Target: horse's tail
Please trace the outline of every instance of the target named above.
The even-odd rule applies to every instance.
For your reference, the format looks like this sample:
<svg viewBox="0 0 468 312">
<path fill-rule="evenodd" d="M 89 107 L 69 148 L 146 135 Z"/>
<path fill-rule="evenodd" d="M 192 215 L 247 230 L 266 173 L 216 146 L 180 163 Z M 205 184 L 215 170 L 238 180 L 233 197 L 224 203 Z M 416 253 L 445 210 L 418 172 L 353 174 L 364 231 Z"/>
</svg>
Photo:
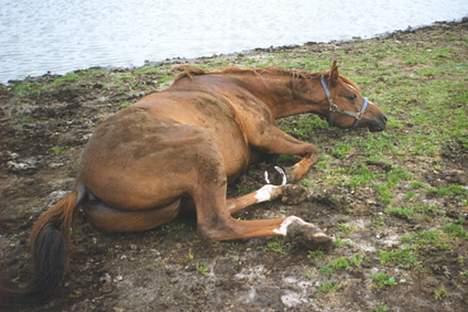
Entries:
<svg viewBox="0 0 468 312">
<path fill-rule="evenodd" d="M 71 231 L 72 221 L 76 208 L 85 196 L 85 189 L 83 185 L 76 191 L 70 192 L 47 210 L 43 212 L 33 226 L 31 237 L 31 241 L 33 264 L 33 274 L 26 287 L 22 288 L 0 285 L 0 307 L 21 304 L 25 304 L 38 302 L 48 298 L 61 284 L 64 276 Z"/>
</svg>

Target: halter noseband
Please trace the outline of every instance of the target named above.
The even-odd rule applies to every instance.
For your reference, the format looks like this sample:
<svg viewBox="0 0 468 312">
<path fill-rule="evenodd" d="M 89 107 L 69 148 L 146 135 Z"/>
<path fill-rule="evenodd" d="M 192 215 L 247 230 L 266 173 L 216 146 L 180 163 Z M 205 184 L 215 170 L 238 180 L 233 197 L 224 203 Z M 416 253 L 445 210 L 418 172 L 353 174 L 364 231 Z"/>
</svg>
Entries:
<svg viewBox="0 0 468 312">
<path fill-rule="evenodd" d="M 367 110 L 368 106 L 368 98 L 366 97 L 363 98 L 363 102 L 359 111 L 357 112 L 346 111 L 341 109 L 336 105 L 331 97 L 330 91 L 328 87 L 328 85 L 323 75 L 321 75 L 320 78 L 320 82 L 329 104 L 329 110 L 330 112 L 334 112 L 346 115 L 355 118 L 354 122 L 352 126 L 354 128 L 357 124 L 357 123 L 361 118 L 364 112 Z"/>
</svg>

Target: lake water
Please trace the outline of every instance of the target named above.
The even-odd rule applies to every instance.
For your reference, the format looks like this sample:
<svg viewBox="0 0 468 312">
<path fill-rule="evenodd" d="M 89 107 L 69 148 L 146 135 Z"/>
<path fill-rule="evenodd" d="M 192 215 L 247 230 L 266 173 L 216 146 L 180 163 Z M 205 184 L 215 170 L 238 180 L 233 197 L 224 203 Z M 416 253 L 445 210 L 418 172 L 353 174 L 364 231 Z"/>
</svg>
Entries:
<svg viewBox="0 0 468 312">
<path fill-rule="evenodd" d="M 436 21 L 460 19 L 468 14 L 468 0 L 351 0 L 347 1 L 331 0 L 188 0 L 166 1 L 144 0 L 0 0 L 0 82 L 23 78 L 28 75 L 40 75 L 46 72 L 61 73 L 92 66 L 121 66 L 142 65 L 145 60 L 158 61 L 174 57 L 193 57 L 232 52 L 255 48 L 302 43 L 312 41 L 324 41 L 346 39 L 356 36 L 366 37 L 394 30 L 430 24 Z"/>
</svg>

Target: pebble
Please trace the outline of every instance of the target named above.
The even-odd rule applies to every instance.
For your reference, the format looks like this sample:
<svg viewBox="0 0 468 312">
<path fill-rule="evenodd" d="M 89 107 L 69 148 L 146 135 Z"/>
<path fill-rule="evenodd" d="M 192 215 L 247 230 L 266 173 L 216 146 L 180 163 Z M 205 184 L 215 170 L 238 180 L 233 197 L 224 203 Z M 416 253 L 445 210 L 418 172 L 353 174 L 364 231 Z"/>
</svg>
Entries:
<svg viewBox="0 0 468 312">
<path fill-rule="evenodd" d="M 21 161 L 22 162 L 18 161 L 11 160 L 7 162 L 7 166 L 10 170 L 17 171 L 23 171 L 37 168 L 38 162 L 38 161 L 35 157 L 31 157 L 29 158 L 24 159 Z"/>
</svg>

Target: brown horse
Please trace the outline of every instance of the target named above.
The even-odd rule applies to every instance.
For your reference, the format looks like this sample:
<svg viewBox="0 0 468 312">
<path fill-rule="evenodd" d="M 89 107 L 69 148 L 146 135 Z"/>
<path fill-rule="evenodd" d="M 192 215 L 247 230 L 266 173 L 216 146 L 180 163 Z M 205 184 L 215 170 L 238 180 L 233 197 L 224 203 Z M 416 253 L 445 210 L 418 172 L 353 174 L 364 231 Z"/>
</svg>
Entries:
<svg viewBox="0 0 468 312">
<path fill-rule="evenodd" d="M 334 63 L 328 73 L 312 73 L 274 69 L 250 70 L 232 68 L 219 72 L 207 72 L 191 67 L 184 67 L 182 72 L 168 89 L 148 95 L 130 107 L 119 112 L 100 124 L 84 150 L 75 189 L 42 214 L 33 226 L 32 237 L 34 273 L 29 286 L 24 289 L 0 288 L 0 299 L 4 302 L 16 302 L 47 297 L 62 282 L 73 215 L 77 207 L 81 207 L 92 224 L 99 229 L 110 232 L 134 232 L 148 230 L 169 222 L 177 216 L 185 199 L 190 199 L 196 211 L 198 230 L 205 237 L 215 240 L 231 240 L 258 237 L 289 236 L 293 230 L 312 243 L 329 243 L 331 238 L 314 225 L 294 216 L 248 221 L 232 218 L 233 214 L 253 204 L 274 199 L 284 192 L 286 182 L 294 182 L 304 177 L 318 158 L 318 149 L 312 144 L 300 141 L 282 131 L 275 124 L 275 119 L 302 113 L 315 113 L 325 118 L 332 124 L 342 128 L 367 127 L 372 131 L 384 130 L 386 118 L 376 105 L 361 96 L 356 85 L 338 73 L 338 67 Z M 255 192 L 236 198 L 226 198 L 227 180 L 244 171 L 252 160 L 252 149 L 274 154 L 300 155 L 301 160 L 286 170 L 277 169 L 283 176 L 283 183 L 279 185 L 267 184 Z"/>
</svg>

